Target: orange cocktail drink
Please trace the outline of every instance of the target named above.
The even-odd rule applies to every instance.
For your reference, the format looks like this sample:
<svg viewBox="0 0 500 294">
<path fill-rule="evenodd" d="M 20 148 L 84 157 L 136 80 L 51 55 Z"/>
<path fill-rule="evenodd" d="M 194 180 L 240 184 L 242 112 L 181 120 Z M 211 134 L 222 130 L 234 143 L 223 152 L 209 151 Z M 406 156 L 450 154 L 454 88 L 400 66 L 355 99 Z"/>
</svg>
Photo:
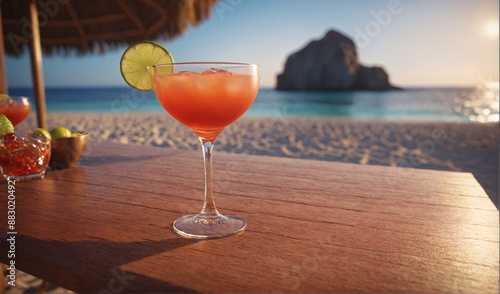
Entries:
<svg viewBox="0 0 500 294">
<path fill-rule="evenodd" d="M 227 126 L 235 121 L 246 112 L 253 102 L 258 90 L 259 76 L 232 74 L 223 70 L 212 70 L 199 73 L 183 72 L 155 77 L 155 83 L 154 88 L 157 96 L 164 109 L 177 120 L 189 128 L 199 136 L 204 137 L 215 137 Z"/>
<path fill-rule="evenodd" d="M 237 216 L 220 214 L 215 206 L 212 179 L 212 158 L 213 146 L 219 133 L 227 126 L 234 122 L 248 110 L 256 97 L 259 86 L 259 66 L 253 64 L 231 63 L 200 63 L 177 63 L 154 66 L 154 89 L 159 100 L 165 110 L 177 120 L 189 128 L 198 136 L 202 146 L 205 171 L 205 189 L 204 206 L 199 214 L 186 215 L 176 220 L 173 224 L 173 230 L 184 237 L 195 238 L 218 238 L 242 233 L 246 226 L 246 221 L 242 218 Z"/>
</svg>

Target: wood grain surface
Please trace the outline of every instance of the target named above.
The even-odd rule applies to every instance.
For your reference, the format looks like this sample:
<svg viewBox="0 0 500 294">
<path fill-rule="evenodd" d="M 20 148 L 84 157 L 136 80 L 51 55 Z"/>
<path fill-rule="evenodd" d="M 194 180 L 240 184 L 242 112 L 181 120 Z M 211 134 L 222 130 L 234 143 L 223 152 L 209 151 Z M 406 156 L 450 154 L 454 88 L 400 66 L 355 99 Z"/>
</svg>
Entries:
<svg viewBox="0 0 500 294">
<path fill-rule="evenodd" d="M 449 172 L 255 156 L 214 153 L 214 184 L 216 204 L 220 212 L 241 216 L 249 222 L 246 231 L 241 235 L 215 240 L 192 240 L 179 237 L 172 230 L 172 222 L 182 215 L 201 210 L 204 180 L 201 152 L 95 142 L 91 141 L 77 167 L 49 172 L 44 180 L 16 183 L 16 265 L 22 270 L 74 291 L 103 293 L 192 291 L 200 292 L 499 292 L 499 214 L 481 187 L 470 173 Z M 7 264 L 7 202 L 7 186 L 5 182 L 0 186 L 2 198 L 0 209 L 0 261 Z"/>
</svg>

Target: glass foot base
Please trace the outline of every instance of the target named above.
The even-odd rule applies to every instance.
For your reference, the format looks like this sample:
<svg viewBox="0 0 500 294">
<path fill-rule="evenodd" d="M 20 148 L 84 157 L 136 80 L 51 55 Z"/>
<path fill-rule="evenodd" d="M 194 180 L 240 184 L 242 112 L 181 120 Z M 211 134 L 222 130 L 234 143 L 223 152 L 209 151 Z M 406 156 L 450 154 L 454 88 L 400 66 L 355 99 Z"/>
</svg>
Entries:
<svg viewBox="0 0 500 294">
<path fill-rule="evenodd" d="M 221 215 L 209 217 L 207 216 L 202 216 L 198 214 L 184 216 L 174 221 L 173 226 L 174 231 L 184 237 L 189 238 L 205 239 L 214 238 L 220 238 L 244 232 L 246 225 L 246 221 L 242 218 L 230 215 Z"/>
<path fill-rule="evenodd" d="M 17 182 L 24 181 L 28 181 L 33 180 L 40 179 L 44 178 L 46 171 L 42 171 L 42 172 L 35 174 L 19 176 L 14 176 L 4 175 L 5 178 L 10 181 L 19 181 Z"/>
</svg>

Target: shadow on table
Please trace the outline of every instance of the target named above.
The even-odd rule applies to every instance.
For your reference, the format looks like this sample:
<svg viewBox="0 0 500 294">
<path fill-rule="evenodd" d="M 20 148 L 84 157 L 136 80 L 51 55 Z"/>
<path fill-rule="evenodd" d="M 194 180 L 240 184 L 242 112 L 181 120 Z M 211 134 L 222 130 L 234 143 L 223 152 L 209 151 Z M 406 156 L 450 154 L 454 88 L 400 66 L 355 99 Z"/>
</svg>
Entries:
<svg viewBox="0 0 500 294">
<path fill-rule="evenodd" d="M 178 248 L 195 243 L 201 240 L 178 238 L 156 241 L 110 242 L 105 240 L 91 241 L 67 242 L 48 240 L 43 240 L 23 235 L 17 235 L 18 252 L 22 252 L 26 264 L 19 262 L 20 269 L 33 273 L 48 281 L 70 288 L 77 280 L 77 292 L 98 293 L 115 293 L 119 288 L 121 292 L 195 292 L 194 290 L 170 283 L 162 280 L 125 270 L 120 266 Z M 66 283 L 62 282 L 61 273 L 65 275 Z M 50 257 L 50 260 L 42 260 L 42 256 Z M 44 275 L 40 275 L 39 268 L 43 268 Z"/>
</svg>

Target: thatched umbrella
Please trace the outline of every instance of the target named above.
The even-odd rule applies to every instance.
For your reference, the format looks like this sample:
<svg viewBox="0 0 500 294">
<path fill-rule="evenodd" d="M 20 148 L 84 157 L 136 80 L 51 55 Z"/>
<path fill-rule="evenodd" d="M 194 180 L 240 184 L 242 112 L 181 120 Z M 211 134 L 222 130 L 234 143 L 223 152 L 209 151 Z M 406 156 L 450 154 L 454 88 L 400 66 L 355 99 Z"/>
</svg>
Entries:
<svg viewBox="0 0 500 294">
<path fill-rule="evenodd" d="M 27 47 L 30 51 L 38 126 L 46 129 L 45 106 L 45 94 L 43 78 L 41 54 L 42 50 L 48 54 L 55 52 L 68 52 L 72 50 L 79 54 L 94 52 L 102 53 L 109 49 L 142 40 L 155 39 L 168 40 L 183 33 L 190 25 L 197 25 L 203 20 L 209 17 L 211 9 L 216 5 L 217 0 L 57 0 L 0 0 L 0 22 L 4 27 L 0 26 L 0 93 L 7 93 L 7 84 L 5 75 L 4 52 L 18 57 Z"/>
</svg>

